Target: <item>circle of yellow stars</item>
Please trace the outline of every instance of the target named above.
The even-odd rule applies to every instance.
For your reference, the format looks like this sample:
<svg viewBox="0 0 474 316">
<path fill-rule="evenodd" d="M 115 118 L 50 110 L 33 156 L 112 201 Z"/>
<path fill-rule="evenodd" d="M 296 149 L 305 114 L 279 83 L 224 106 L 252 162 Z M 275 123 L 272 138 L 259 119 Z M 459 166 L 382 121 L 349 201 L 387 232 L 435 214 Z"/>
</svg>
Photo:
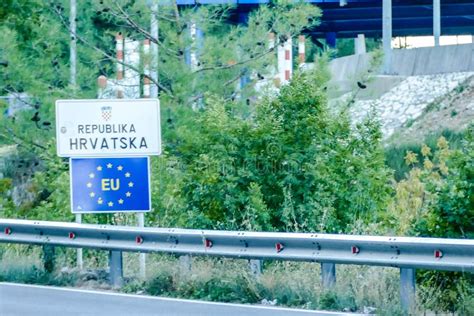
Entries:
<svg viewBox="0 0 474 316">
<path fill-rule="evenodd" d="M 96 203 L 99 205 L 107 204 L 110 208 L 114 206 L 114 201 L 104 201 L 104 199 L 96 194 L 93 190 L 89 194 L 90 198 L 96 198 L 97 195 L 97 198 Z M 114 166 L 111 162 L 105 165 L 106 170 L 107 169 L 111 169 L 115 167 Z M 128 190 L 125 194 L 125 198 L 130 198 L 133 194 L 129 191 Z M 100 165 L 96 167 L 96 171 L 100 172 L 105 168 L 101 165 Z M 89 179 L 94 179 L 96 175 L 94 172 L 89 173 Z M 119 171 L 124 171 L 124 167 L 121 165 L 119 165 L 115 168 Z M 119 205 L 122 205 L 125 201 L 121 198 L 116 201 Z M 128 187 L 133 189 L 134 185 L 135 184 L 131 181 L 128 182 Z M 126 178 L 130 178 L 132 173 L 128 172 L 124 172 L 126 173 L 124 174 Z M 87 188 L 91 189 L 93 185 L 92 186 L 92 182 L 89 182 L 86 184 Z"/>
</svg>

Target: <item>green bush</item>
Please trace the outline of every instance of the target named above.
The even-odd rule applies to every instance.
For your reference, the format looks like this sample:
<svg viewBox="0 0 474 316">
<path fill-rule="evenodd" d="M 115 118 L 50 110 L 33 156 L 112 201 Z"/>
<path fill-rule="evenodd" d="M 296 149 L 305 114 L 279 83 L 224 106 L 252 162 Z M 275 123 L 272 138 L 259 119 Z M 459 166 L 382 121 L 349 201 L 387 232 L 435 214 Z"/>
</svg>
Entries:
<svg viewBox="0 0 474 316">
<path fill-rule="evenodd" d="M 399 182 L 396 186 L 396 196 L 388 211 L 388 225 L 398 234 L 431 237 L 466 238 L 470 239 L 474 238 L 474 135 L 472 125 L 461 141 L 460 149 L 451 149 L 446 138 L 440 137 L 437 142 L 436 151 L 425 145 L 421 147 L 421 156 L 413 152 L 408 152 L 405 157 L 406 163 L 411 169 L 406 179 Z M 474 279 L 471 274 L 448 272 L 420 271 L 417 275 L 417 279 L 425 292 L 432 288 L 441 289 L 440 294 L 433 300 L 433 295 L 422 295 L 426 304 L 436 310 L 452 311 L 465 309 L 464 301 L 458 299 L 464 295 L 473 296 Z"/>
<path fill-rule="evenodd" d="M 443 137 L 450 143 L 450 148 L 455 149 L 461 148 L 463 139 L 465 138 L 468 131 L 462 132 L 457 132 L 447 129 L 437 133 L 433 133 L 429 135 L 423 140 L 419 140 L 419 143 L 405 143 L 397 145 L 390 145 L 384 149 L 385 155 L 385 161 L 387 166 L 394 171 L 395 180 L 400 181 L 406 177 L 413 166 L 406 165 L 405 158 L 407 152 L 412 152 L 418 155 L 421 155 L 421 150 L 423 143 L 434 151 L 436 147 L 437 140 L 441 137 Z M 423 166 L 419 163 L 414 165 L 419 167 Z"/>
<path fill-rule="evenodd" d="M 158 296 L 172 292 L 174 289 L 173 283 L 173 279 L 171 275 L 163 274 L 159 274 L 149 281 L 146 284 L 147 293 Z"/>
<path fill-rule="evenodd" d="M 289 85 L 284 86 L 277 98 L 265 98 L 257 104 L 253 116 L 244 118 L 234 112 L 234 105 L 223 100 L 209 97 L 206 108 L 194 121 L 192 130 L 184 129 L 179 132 L 181 141 L 159 164 L 167 162 L 174 167 L 161 170 L 156 186 L 162 188 L 162 193 L 154 198 L 154 202 L 163 213 L 156 214 L 156 218 L 166 218 L 169 222 L 160 222 L 164 226 L 184 225 L 188 227 L 203 228 L 292 231 L 344 231 L 347 225 L 360 218 L 367 221 L 374 220 L 386 206 L 390 195 L 390 172 L 384 165 L 383 151 L 380 144 L 381 133 L 378 124 L 372 117 L 352 130 L 347 114 L 333 115 L 329 113 L 324 87 L 327 82 L 327 74 L 323 66 L 313 73 L 297 74 Z"/>
</svg>

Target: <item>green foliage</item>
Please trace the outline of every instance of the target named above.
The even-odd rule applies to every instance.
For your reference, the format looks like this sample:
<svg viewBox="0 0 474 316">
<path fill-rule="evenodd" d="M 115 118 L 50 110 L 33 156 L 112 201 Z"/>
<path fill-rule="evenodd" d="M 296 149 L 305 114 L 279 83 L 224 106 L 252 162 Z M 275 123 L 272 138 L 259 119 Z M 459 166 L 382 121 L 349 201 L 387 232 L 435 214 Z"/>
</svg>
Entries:
<svg viewBox="0 0 474 316">
<path fill-rule="evenodd" d="M 421 149 L 421 157 L 412 152 L 408 152 L 406 156 L 407 163 L 412 169 L 406 179 L 399 182 L 396 187 L 396 196 L 388 211 L 390 227 L 398 234 L 435 237 L 464 238 L 472 239 L 474 235 L 474 134 L 471 126 L 466 133 L 459 149 L 450 149 L 447 141 L 443 136 L 438 139 L 435 153 L 425 144 Z M 427 271 L 418 273 L 418 281 L 424 286 L 426 291 L 432 288 L 439 288 L 442 293 L 433 300 L 431 296 L 426 296 L 426 304 L 437 310 L 447 310 L 452 311 L 466 308 L 465 303 L 457 298 L 464 293 L 468 293 L 467 296 L 472 295 L 472 289 L 474 285 L 474 278 L 469 274 L 446 272 L 436 272 Z M 416 166 L 422 164 L 422 169 Z"/>
<path fill-rule="evenodd" d="M 434 187 L 428 188 L 438 193 L 437 205 L 433 212 L 428 215 L 426 221 L 420 221 L 418 230 L 421 234 L 442 237 L 449 237 L 474 238 L 474 136 L 472 127 L 467 138 L 463 141 L 461 149 L 453 152 L 445 152 L 443 148 L 439 153 L 440 172 L 446 173 L 443 183 L 429 183 Z M 446 166 L 447 170 L 443 172 L 443 159 L 446 159 Z M 442 145 L 440 142 L 438 146 Z"/>
<path fill-rule="evenodd" d="M 94 98 L 96 90 L 95 83 L 96 69 L 93 60 L 97 59 L 97 54 L 90 48 L 79 47 L 80 57 L 78 61 L 78 89 L 69 85 L 69 35 L 62 22 L 56 15 L 55 10 L 65 11 L 60 3 L 33 0 L 28 2 L 8 1 L 2 2 L 0 9 L 0 32 L 1 36 L 0 47 L 0 95 L 7 95 L 11 97 L 10 101 L 19 102 L 20 97 L 27 104 L 27 108 L 6 117 L 3 110 L 0 119 L 0 145 L 15 145 L 16 153 L 7 159 L 8 163 L 2 173 L 11 180 L 13 189 L 1 194 L 2 203 L 1 216 L 58 220 L 70 220 L 72 215 L 68 213 L 67 166 L 64 161 L 57 158 L 55 153 L 54 132 L 50 126 L 54 126 L 54 101 L 61 98 Z M 87 20 L 89 11 L 84 9 L 80 18 Z M 6 109 L 6 103 L 1 108 Z"/>
<path fill-rule="evenodd" d="M 353 55 L 355 52 L 355 39 L 353 38 L 340 38 L 342 39 L 337 39 L 336 44 L 336 56 L 338 57 L 342 57 L 350 55 Z M 366 50 L 367 52 L 371 52 L 380 48 L 381 46 L 381 40 L 376 38 L 367 38 L 365 39 L 366 43 Z"/>
<path fill-rule="evenodd" d="M 195 280 L 188 284 L 187 288 L 183 294 L 187 297 L 204 300 L 227 302 L 255 303 L 259 300 L 255 293 L 251 290 L 250 285 L 251 281 L 247 278 L 238 278 L 230 280 L 220 279 L 222 278 L 214 277 L 207 280 Z"/>
<path fill-rule="evenodd" d="M 338 309 L 341 307 L 338 305 L 337 294 L 331 291 L 328 291 L 323 293 L 320 299 L 320 304 L 321 308 L 326 309 L 332 310 L 334 309 Z"/>
<path fill-rule="evenodd" d="M 219 98 L 209 97 L 205 111 L 195 118 L 192 131 L 182 130 L 177 132 L 181 141 L 165 159 L 176 162 L 180 167 L 167 169 L 174 174 L 173 181 L 179 182 L 180 190 L 174 185 L 178 205 L 185 208 L 186 227 L 208 227 L 228 229 L 252 229 L 300 231 L 316 230 L 321 231 L 343 231 L 348 223 L 358 218 L 372 221 L 385 206 L 390 193 L 389 183 L 390 173 L 383 164 L 383 152 L 380 146 L 380 131 L 377 123 L 372 117 L 352 130 L 346 113 L 333 116 L 328 113 L 326 96 L 323 88 L 327 80 L 325 68 L 321 66 L 317 72 L 296 75 L 290 84 L 282 88 L 279 96 L 275 98 L 265 98 L 255 106 L 255 115 L 245 118 L 235 113 L 233 104 Z M 157 203 L 165 203 L 170 200 L 165 194 L 157 198 Z M 164 175 L 164 183 L 169 177 Z"/>
<path fill-rule="evenodd" d="M 151 11 L 145 1 L 78 1 L 77 33 L 78 61 L 76 87 L 69 85 L 69 0 L 47 2 L 33 1 L 20 5 L 14 1 L 2 2 L 0 28 L 1 37 L 0 48 L 2 75 L 0 79 L 0 95 L 26 93 L 29 108 L 11 116 L 0 118 L 0 144 L 18 145 L 18 156 L 30 164 L 39 163 L 38 167 L 20 175 L 16 173 L 10 177 L 14 187 L 23 186 L 29 197 L 22 203 L 12 202 L 12 192 L 2 192 L 3 216 L 52 220 L 72 220 L 69 210 L 67 161 L 57 158 L 54 149 L 54 101 L 63 98 L 94 98 L 96 93 L 96 76 L 103 74 L 113 78 L 115 69 L 114 36 L 120 31 L 125 37 L 140 40 L 150 36 L 142 30 L 148 29 Z M 227 99 L 235 97 L 236 83 L 244 74 L 249 74 L 250 84 L 240 93 L 242 102 L 255 94 L 253 88 L 259 79 L 251 76 L 256 73 L 271 73 L 276 63 L 274 49 L 267 47 L 269 31 L 277 33 L 276 44 L 300 33 L 302 29 L 316 24 L 320 15 L 319 9 L 309 4 L 280 1 L 251 12 L 247 25 L 234 26 L 226 22 L 231 13 L 231 6 L 204 6 L 176 11 L 174 6 L 161 6 L 157 16 L 160 26 L 160 36 L 156 39 L 160 51 L 156 66 L 159 70 L 160 100 L 167 118 L 163 131 L 166 146 L 165 151 L 173 154 L 172 159 L 158 158 L 153 162 L 155 171 L 165 166 L 167 175 L 153 184 L 153 189 L 165 190 L 158 207 L 166 214 L 150 214 L 149 222 L 156 223 L 162 221 L 185 227 L 191 214 L 182 214 L 186 200 L 178 196 L 182 186 L 178 179 L 189 175 L 181 170 L 170 172 L 168 167 L 181 155 L 176 150 L 183 142 L 183 134 L 192 135 L 197 113 L 190 109 L 204 104 L 204 92 Z M 248 206 L 247 223 L 258 229 L 269 229 L 267 212 L 259 201 L 259 186 L 257 182 L 252 188 L 248 187 L 251 202 Z M 190 23 L 194 23 L 205 33 L 204 42 L 196 46 L 190 38 Z M 193 68 L 185 64 L 185 52 L 194 51 L 199 55 L 199 66 Z M 92 222 L 126 222 L 110 216 L 85 217 Z M 237 102 L 233 107 L 235 111 L 250 114 L 254 110 Z M 143 76 L 143 66 L 125 65 L 132 70 Z M 146 61 L 152 61 L 151 56 L 145 56 Z M 253 210 L 261 213 L 252 215 Z"/>
<path fill-rule="evenodd" d="M 353 129 L 345 112 L 330 116 L 324 89 L 328 76 L 322 63 L 315 72 L 296 75 L 290 84 L 282 88 L 277 98 L 265 97 L 255 105 L 252 116 L 242 116 L 236 104 L 211 95 L 206 96 L 206 109 L 198 113 L 182 111 L 183 125 L 177 125 L 168 132 L 169 140 L 163 156 L 153 160 L 153 174 L 160 174 L 152 180 L 153 197 L 156 212 L 147 216 L 150 225 L 229 229 L 342 232 L 356 220 L 375 221 L 387 204 L 390 196 L 390 172 L 385 166 L 380 140 L 381 136 L 377 121 L 372 116 Z M 67 162 L 54 156 L 54 147 L 50 141 L 39 156 L 44 164 L 44 171 L 37 172 L 29 188 L 43 197 L 22 210 L 5 210 L 8 217 L 26 217 L 49 220 L 72 220 L 69 210 Z M 116 216 L 93 217 L 92 222 L 117 222 Z M 124 224 L 124 219 L 118 222 Z"/>
<path fill-rule="evenodd" d="M 347 112 L 334 113 L 328 109 L 326 91 L 328 73 L 323 59 L 313 72 L 299 74 L 275 96 L 260 95 L 253 89 L 259 79 L 255 74 L 271 74 L 276 63 L 274 51 L 267 46 L 268 32 L 276 32 L 276 45 L 317 24 L 320 11 L 311 4 L 276 1 L 251 13 L 247 25 L 234 26 L 224 22 L 232 13 L 232 6 L 205 6 L 177 11 L 174 6 L 162 6 L 157 16 L 160 25 L 158 69 L 163 122 L 164 154 L 152 159 L 152 200 L 154 211 L 147 214 L 147 226 L 169 226 L 263 231 L 378 232 L 385 223 L 384 233 L 407 235 L 472 238 L 474 221 L 473 168 L 474 155 L 472 129 L 462 135 L 444 131 L 442 135 L 455 147 L 450 147 L 436 135 L 424 145 L 382 148 L 379 124 L 372 113 L 358 126 L 351 126 Z M 54 141 L 54 100 L 62 98 L 95 98 L 95 81 L 98 74 L 115 77 L 114 37 L 117 32 L 138 40 L 146 39 L 150 16 L 146 1 L 79 1 L 77 86 L 69 86 L 69 63 L 68 0 L 49 2 L 35 0 L 23 3 L 7 0 L 0 3 L 0 95 L 26 93 L 29 108 L 9 117 L 0 117 L 0 145 L 14 145 L 16 152 L 7 161 L 0 184 L 0 217 L 70 221 L 68 161 L 56 157 Z M 318 308 L 361 310 L 364 306 L 376 306 L 390 314 L 399 314 L 393 288 L 393 275 L 375 275 L 387 281 L 372 289 L 368 285 L 339 287 L 336 294 L 322 291 L 307 276 L 319 274 L 312 267 L 287 273 L 293 265 L 269 264 L 260 281 L 253 280 L 247 268 L 222 269 L 223 273 L 179 279 L 175 270 L 164 270 L 145 283 L 128 284 L 128 291 L 144 289 L 151 294 L 215 300 L 256 303 L 263 298 L 287 305 Z M 461 274 L 420 272 L 418 276 L 426 306 L 438 310 L 455 310 L 467 314 L 473 303 L 472 280 Z M 11 268 L 1 264 L 0 279 L 8 281 L 65 285 L 74 284 L 74 278 L 47 273 L 33 265 Z M 83 221 L 93 223 L 134 224 L 134 217 L 117 215 L 85 215 Z M 198 45 L 191 40 L 189 27 L 194 22 L 205 34 L 205 40 Z M 106 254 L 85 250 L 86 259 L 94 259 L 96 265 L 106 262 Z M 199 55 L 199 64 L 189 68 L 184 57 L 190 49 Z M 251 82 L 242 90 L 237 92 L 235 83 L 246 74 Z M 13 197 L 15 188 L 29 196 L 20 204 Z M 347 272 L 360 284 L 370 274 Z M 339 53 L 344 55 L 353 40 L 340 41 Z M 143 76 L 143 64 L 131 70 Z M 391 183 L 393 169 L 399 183 Z M 8 105 L 1 100 L 0 107 L 4 111 Z M 204 260 L 201 269 L 210 263 Z M 71 263 L 71 251 L 66 260 Z"/>
<path fill-rule="evenodd" d="M 210 259 L 194 259 L 191 271 L 187 271 L 187 276 L 182 275 L 172 262 L 163 262 L 152 279 L 166 279 L 165 284 L 170 284 L 170 276 L 172 280 L 171 290 L 162 294 L 167 296 L 231 302 L 250 303 L 263 303 L 308 309 L 331 310 L 350 312 L 365 312 L 367 308 L 381 315 L 403 315 L 399 302 L 399 278 L 397 269 L 368 267 L 340 266 L 338 272 L 345 277 L 340 278 L 333 291 L 322 290 L 318 277 L 320 273 L 319 266 L 311 263 L 271 262 L 267 263 L 264 272 L 258 279 L 252 276 L 245 261 L 216 260 Z M 127 292 L 149 291 L 147 284 L 142 286 L 136 282 L 126 288 Z M 426 310 L 418 303 L 415 314 L 421 314 Z M 434 288 L 430 293 L 431 297 L 440 295 L 441 291 Z M 462 297 L 468 298 L 468 292 L 464 292 Z"/>
<path fill-rule="evenodd" d="M 474 277 L 469 273 L 447 272 L 418 271 L 417 276 L 417 283 L 421 284 L 420 289 L 425 295 L 422 296 L 422 303 L 429 309 L 442 311 L 457 312 L 461 315 L 470 315 L 474 311 L 473 307 L 474 287 Z"/>
<path fill-rule="evenodd" d="M 176 7 L 172 2 L 168 5 L 160 5 L 157 17 L 160 30 L 159 38 L 151 38 L 153 42 L 157 42 L 159 47 L 159 57 L 155 64 L 159 70 L 159 82 L 162 102 L 175 105 L 199 106 L 205 92 L 229 98 L 235 93 L 236 83 L 244 74 L 251 75 L 257 73 L 266 74 L 276 62 L 272 49 L 268 48 L 268 32 L 277 33 L 277 44 L 286 37 L 299 35 L 302 30 L 316 24 L 321 13 L 317 7 L 303 2 L 275 1 L 267 6 L 262 6 L 250 12 L 246 25 L 233 25 L 225 21 L 234 17 L 233 5 L 198 6 L 194 8 Z M 145 1 L 121 1 L 100 1 L 99 3 L 91 0 L 89 11 L 94 24 L 84 20 L 83 28 L 94 34 L 95 38 L 101 38 L 105 43 L 110 42 L 115 32 L 121 32 L 128 38 L 139 39 L 150 38 L 148 32 L 151 10 Z M 192 40 L 190 32 L 192 23 L 205 35 L 201 42 Z M 251 77 L 249 86 L 241 92 L 244 99 L 254 94 L 253 86 L 258 80 Z M 197 53 L 198 63 L 190 67 L 185 64 L 190 52 Z M 114 60 L 106 55 L 111 50 L 97 44 L 97 40 L 92 43 L 100 47 L 103 55 L 108 60 Z M 81 32 L 79 41 L 84 47 L 91 43 L 90 37 L 83 41 Z M 106 66 L 103 71 L 111 72 Z M 150 55 L 148 61 L 153 60 Z"/>
<path fill-rule="evenodd" d="M 385 153 L 385 158 L 386 164 L 390 169 L 394 170 L 395 179 L 398 181 L 406 177 L 409 172 L 411 167 L 405 163 L 405 156 L 408 151 L 412 152 L 418 155 L 421 155 L 422 142 L 433 150 L 436 149 L 437 140 L 442 136 L 448 141 L 452 149 L 459 149 L 462 145 L 462 140 L 465 138 L 468 131 L 462 132 L 457 132 L 449 130 L 444 130 L 440 132 L 428 135 L 424 140 L 420 140 L 420 143 L 406 143 L 395 145 L 392 144 L 384 149 Z M 418 167 L 421 167 L 421 164 L 417 164 Z"/>
<path fill-rule="evenodd" d="M 3 178 L 5 179 L 0 179 L 0 193 L 4 193 L 10 189 L 11 189 L 12 185 L 12 180 L 9 178 Z"/>
<path fill-rule="evenodd" d="M 171 275 L 167 275 L 161 274 L 151 280 L 147 282 L 146 286 L 148 294 L 159 296 L 172 291 L 173 289 L 173 280 Z"/>
<path fill-rule="evenodd" d="M 398 233 L 427 236 L 458 238 L 472 238 L 474 230 L 474 184 L 473 177 L 474 145 L 472 129 L 466 133 L 465 139 L 461 141 L 462 146 L 458 149 L 450 149 L 447 141 L 443 136 L 438 139 L 436 152 L 432 152 L 431 148 L 425 145 L 421 147 L 421 160 L 415 152 L 408 151 L 405 157 L 407 165 L 412 169 L 405 180 L 400 181 L 397 185 L 395 199 L 388 211 L 395 218 L 392 223 L 397 222 L 400 229 Z"/>
<path fill-rule="evenodd" d="M 397 300 L 389 299 L 383 296 L 398 297 L 398 277 L 391 270 L 375 269 L 362 269 L 358 267 L 341 267 L 341 274 L 348 274 L 352 278 L 345 279 L 332 291 L 323 291 L 317 277 L 320 273 L 319 266 L 311 263 L 268 262 L 264 272 L 258 279 L 251 274 L 246 260 L 217 260 L 209 258 L 201 259 L 195 258 L 191 270 L 184 273 L 176 265 L 176 259 L 166 260 L 158 267 L 150 280 L 143 284 L 134 282 L 125 287 L 125 291 L 155 293 L 166 296 L 226 302 L 253 303 L 265 302 L 271 304 L 309 309 L 322 309 L 343 311 L 363 311 L 365 306 L 375 307 L 377 312 L 385 315 L 396 314 L 399 310 Z"/>
<path fill-rule="evenodd" d="M 4 265 L 0 266 L 0 282 L 24 283 L 29 284 L 39 284 L 55 286 L 74 286 L 77 280 L 77 276 L 73 275 L 62 275 L 48 272 L 43 269 L 39 268 L 35 265 L 31 264 L 20 264 L 16 264 Z"/>
</svg>

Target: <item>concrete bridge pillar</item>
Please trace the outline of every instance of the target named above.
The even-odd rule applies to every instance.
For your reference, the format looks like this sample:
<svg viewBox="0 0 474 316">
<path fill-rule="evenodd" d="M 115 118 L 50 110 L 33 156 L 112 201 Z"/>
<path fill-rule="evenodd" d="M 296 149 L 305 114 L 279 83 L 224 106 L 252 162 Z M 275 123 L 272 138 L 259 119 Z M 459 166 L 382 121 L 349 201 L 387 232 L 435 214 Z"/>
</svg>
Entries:
<svg viewBox="0 0 474 316">
<path fill-rule="evenodd" d="M 355 54 L 357 55 L 366 53 L 366 48 L 365 35 L 363 34 L 358 34 L 357 38 L 354 39 L 355 49 Z"/>
<path fill-rule="evenodd" d="M 440 0 L 433 0 L 433 31 L 435 46 L 439 46 L 440 45 L 441 25 L 440 2 Z"/>
<path fill-rule="evenodd" d="M 391 60 L 392 50 L 391 46 L 392 36 L 392 0 L 383 0 L 383 49 L 384 57 L 383 68 L 384 74 L 390 74 L 392 70 L 391 69 Z"/>
</svg>

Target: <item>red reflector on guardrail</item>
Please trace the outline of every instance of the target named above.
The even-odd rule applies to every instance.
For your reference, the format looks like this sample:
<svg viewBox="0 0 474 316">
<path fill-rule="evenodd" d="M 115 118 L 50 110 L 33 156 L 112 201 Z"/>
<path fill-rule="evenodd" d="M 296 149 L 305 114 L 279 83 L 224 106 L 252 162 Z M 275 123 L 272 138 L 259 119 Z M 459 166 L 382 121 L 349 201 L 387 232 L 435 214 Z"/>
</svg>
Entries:
<svg viewBox="0 0 474 316">
<path fill-rule="evenodd" d="M 361 251 L 360 250 L 357 246 L 352 246 L 351 249 L 351 253 L 353 254 L 357 254 Z"/>
<path fill-rule="evenodd" d="M 435 258 L 438 259 L 442 258 L 443 256 L 443 254 L 441 250 L 435 250 L 434 253 Z"/>
<path fill-rule="evenodd" d="M 76 238 L 76 234 L 73 232 L 69 232 L 68 236 L 70 240 L 71 239 L 75 239 Z"/>
<path fill-rule="evenodd" d="M 137 244 L 142 244 L 144 240 L 143 237 L 139 236 L 136 236 L 136 240 L 135 238 Z"/>
<path fill-rule="evenodd" d="M 275 244 L 275 248 L 278 254 L 280 252 L 284 249 L 284 245 L 281 243 L 277 243 Z"/>
<path fill-rule="evenodd" d="M 6 235 L 10 235 L 12 233 L 12 229 L 8 227 L 6 227 L 4 231 L 4 232 Z"/>
<path fill-rule="evenodd" d="M 204 242 L 204 246 L 207 248 L 211 248 L 213 246 L 213 242 L 211 240 L 207 239 L 205 239 Z"/>
</svg>

